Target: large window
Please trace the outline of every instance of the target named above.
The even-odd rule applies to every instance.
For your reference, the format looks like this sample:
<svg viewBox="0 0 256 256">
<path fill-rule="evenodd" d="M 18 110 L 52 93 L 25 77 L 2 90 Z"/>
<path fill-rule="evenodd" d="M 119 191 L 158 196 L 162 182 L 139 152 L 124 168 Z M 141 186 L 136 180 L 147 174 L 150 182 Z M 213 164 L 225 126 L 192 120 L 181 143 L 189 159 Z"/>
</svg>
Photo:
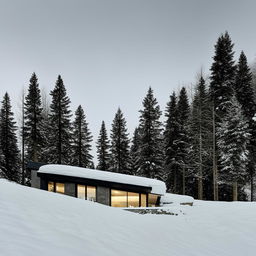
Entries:
<svg viewBox="0 0 256 256">
<path fill-rule="evenodd" d="M 147 194 L 138 193 L 125 191 L 111 189 L 111 206 L 116 207 L 124 207 L 122 208 L 129 207 L 144 207 L 151 206 L 156 206 L 158 197 L 157 195 L 148 194 L 150 195 L 150 200 L 147 204 Z"/>
<path fill-rule="evenodd" d="M 140 206 L 143 207 L 147 207 L 147 195 L 145 194 L 140 194 Z"/>
<path fill-rule="evenodd" d="M 90 186 L 82 185 L 78 184 L 77 187 L 77 197 L 81 199 L 86 199 L 92 201 L 96 201 L 96 187 L 94 186 Z"/>
<path fill-rule="evenodd" d="M 140 194 L 138 193 L 128 192 L 128 207 L 139 207 L 140 205 Z"/>
<path fill-rule="evenodd" d="M 148 207 L 156 207 L 158 203 L 158 200 L 159 196 L 154 194 L 148 194 Z"/>
<path fill-rule="evenodd" d="M 129 192 L 118 190 L 111 190 L 111 206 L 116 207 L 127 207 L 127 193 Z"/>
<path fill-rule="evenodd" d="M 55 191 L 55 187 L 54 182 L 48 182 L 48 191 L 53 192 Z"/>
<path fill-rule="evenodd" d="M 48 191 L 53 192 L 64 194 L 65 192 L 65 187 L 64 183 L 60 183 L 49 181 L 48 184 Z"/>
</svg>

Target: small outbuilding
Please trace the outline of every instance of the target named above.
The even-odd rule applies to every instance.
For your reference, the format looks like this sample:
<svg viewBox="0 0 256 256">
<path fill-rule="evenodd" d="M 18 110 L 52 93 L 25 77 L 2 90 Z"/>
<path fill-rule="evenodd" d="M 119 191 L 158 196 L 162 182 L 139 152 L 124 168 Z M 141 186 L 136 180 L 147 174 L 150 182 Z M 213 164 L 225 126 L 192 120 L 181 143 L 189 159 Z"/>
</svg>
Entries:
<svg viewBox="0 0 256 256">
<path fill-rule="evenodd" d="M 154 179 L 105 171 L 84 168 L 64 165 L 49 164 L 45 165 L 38 163 L 29 163 L 28 166 L 31 172 L 31 186 L 37 188 L 76 197 L 84 200 L 88 200 L 115 207 L 152 207 L 159 206 L 161 197 L 166 193 L 166 187 L 164 182 Z"/>
</svg>

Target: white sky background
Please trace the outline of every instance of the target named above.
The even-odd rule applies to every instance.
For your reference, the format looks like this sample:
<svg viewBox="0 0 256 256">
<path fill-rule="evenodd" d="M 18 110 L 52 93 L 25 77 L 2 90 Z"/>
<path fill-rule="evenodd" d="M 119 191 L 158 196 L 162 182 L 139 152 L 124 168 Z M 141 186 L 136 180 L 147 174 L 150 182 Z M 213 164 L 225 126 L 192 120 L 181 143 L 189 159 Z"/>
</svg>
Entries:
<svg viewBox="0 0 256 256">
<path fill-rule="evenodd" d="M 236 58 L 242 49 L 251 63 L 256 57 L 256 14 L 256 1 L 243 0 L 239 1 L 231 0 L 179 0 L 175 1 L 155 0 L 101 0 L 96 1 L 78 0 L 46 0 L 42 1 L 32 0 L 0 1 L 0 97 L 8 90 L 11 97 L 13 105 L 16 109 L 23 85 L 27 87 L 30 76 L 34 71 L 38 75 L 40 86 L 49 91 L 53 88 L 58 74 L 62 75 L 69 96 L 72 102 L 71 106 L 73 112 L 80 103 L 85 110 L 90 129 L 96 139 L 99 132 L 101 121 L 105 120 L 108 130 L 118 107 L 120 106 L 126 118 L 130 135 L 138 124 L 139 110 L 142 106 L 142 101 L 150 85 L 153 89 L 163 111 L 173 90 L 195 82 L 196 75 L 202 66 L 206 75 L 212 62 L 215 42 L 221 33 L 228 30 L 235 45 Z"/>
</svg>

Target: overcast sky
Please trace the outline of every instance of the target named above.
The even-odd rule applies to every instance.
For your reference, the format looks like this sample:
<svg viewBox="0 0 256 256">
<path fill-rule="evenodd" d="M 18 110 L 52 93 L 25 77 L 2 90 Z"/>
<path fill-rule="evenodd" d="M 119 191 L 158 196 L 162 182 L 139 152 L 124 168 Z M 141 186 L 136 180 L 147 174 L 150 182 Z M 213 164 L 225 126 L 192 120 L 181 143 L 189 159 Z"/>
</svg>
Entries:
<svg viewBox="0 0 256 256">
<path fill-rule="evenodd" d="M 142 107 L 141 103 L 150 85 L 153 89 L 163 111 L 172 91 L 195 82 L 196 75 L 203 66 L 204 73 L 208 74 L 214 51 L 214 45 L 219 35 L 227 29 L 235 45 L 236 58 L 242 49 L 251 63 L 256 57 L 256 1 L 243 0 L 239 1 L 233 0 L 179 0 L 175 1 L 155 0 L 101 0 L 69 0 L 44 0 L 40 1 L 34 0 L 0 0 L 0 97 L 8 90 L 15 108 L 23 86 L 27 87 L 32 72 L 36 72 L 40 85 L 48 91 L 53 88 L 58 74 L 62 76 L 69 96 L 72 102 L 72 111 L 80 104 L 85 110 L 90 129 L 96 139 L 100 128 L 101 121 L 105 119 L 108 130 L 118 107 L 122 109 L 127 120 L 128 127 L 130 134 L 138 123 L 138 110 Z"/>
</svg>

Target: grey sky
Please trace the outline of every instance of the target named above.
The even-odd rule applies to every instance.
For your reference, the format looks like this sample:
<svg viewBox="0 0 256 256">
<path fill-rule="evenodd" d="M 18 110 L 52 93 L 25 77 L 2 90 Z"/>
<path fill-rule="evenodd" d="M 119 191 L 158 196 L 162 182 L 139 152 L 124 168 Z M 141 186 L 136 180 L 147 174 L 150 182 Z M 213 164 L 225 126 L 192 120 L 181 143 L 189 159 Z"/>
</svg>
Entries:
<svg viewBox="0 0 256 256">
<path fill-rule="evenodd" d="M 228 30 L 235 45 L 236 56 L 243 49 L 251 63 L 256 58 L 256 14 L 256 1 L 214 0 L 180 0 L 176 1 L 154 0 L 108 0 L 96 1 L 76 0 L 42 1 L 30 0 L 4 1 L 0 0 L 0 97 L 6 90 L 10 93 L 13 104 L 15 106 L 23 86 L 27 86 L 32 72 L 36 72 L 41 87 L 45 87 L 48 91 L 53 88 L 58 74 L 61 74 L 72 102 L 72 111 L 80 104 L 84 107 L 90 127 L 95 139 L 98 135 L 101 121 L 105 119 L 108 130 L 119 105 L 122 109 L 127 120 L 130 134 L 138 122 L 138 110 L 149 86 L 153 88 L 156 96 L 163 110 L 171 92 L 184 85 L 195 82 L 196 74 L 202 66 L 207 74 L 211 63 L 214 50 L 214 45 L 220 33 Z"/>
</svg>

